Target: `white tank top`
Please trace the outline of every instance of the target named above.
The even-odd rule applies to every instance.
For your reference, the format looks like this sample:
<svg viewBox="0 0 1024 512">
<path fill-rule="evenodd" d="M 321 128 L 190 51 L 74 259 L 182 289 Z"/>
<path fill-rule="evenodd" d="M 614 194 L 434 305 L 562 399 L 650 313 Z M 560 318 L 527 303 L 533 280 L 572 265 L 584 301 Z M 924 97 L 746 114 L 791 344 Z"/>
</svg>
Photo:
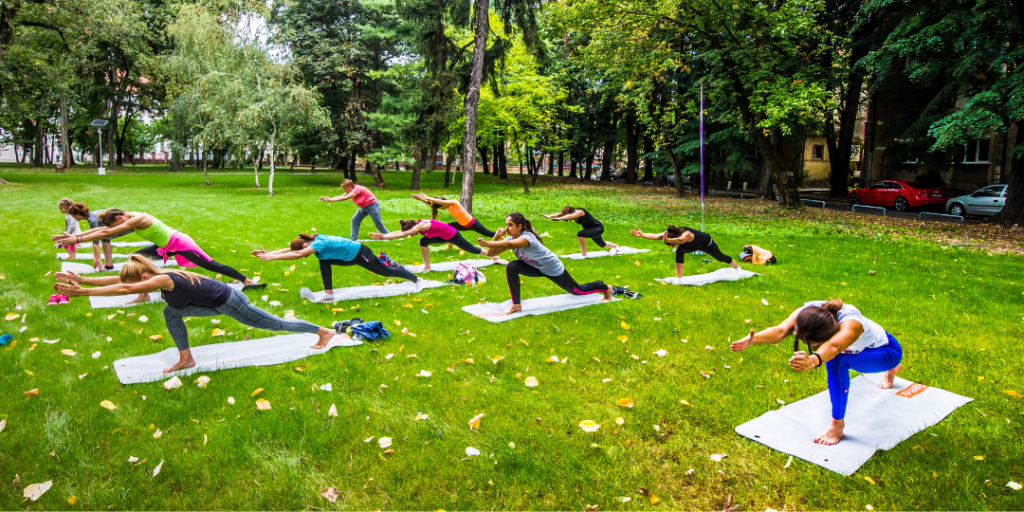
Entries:
<svg viewBox="0 0 1024 512">
<path fill-rule="evenodd" d="M 843 352 L 845 354 L 856 354 L 868 348 L 874 348 L 886 345 L 888 344 L 888 336 L 886 331 L 877 323 L 867 318 L 855 307 L 845 303 L 838 313 L 838 321 L 840 325 L 847 320 L 855 320 L 862 325 L 863 331 L 860 337 Z M 821 307 L 827 302 L 823 301 L 812 301 L 804 304 L 800 310 L 810 307 Z"/>
</svg>

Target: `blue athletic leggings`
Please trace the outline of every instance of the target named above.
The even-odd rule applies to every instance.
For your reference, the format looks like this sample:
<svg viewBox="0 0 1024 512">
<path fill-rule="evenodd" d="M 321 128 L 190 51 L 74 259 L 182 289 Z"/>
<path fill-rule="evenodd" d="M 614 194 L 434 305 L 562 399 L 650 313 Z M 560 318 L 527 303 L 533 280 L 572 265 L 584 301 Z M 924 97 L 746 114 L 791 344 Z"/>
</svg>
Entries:
<svg viewBox="0 0 1024 512">
<path fill-rule="evenodd" d="M 828 386 L 832 407 L 832 417 L 837 420 L 844 419 L 846 410 L 851 379 L 849 373 L 851 369 L 860 373 L 879 373 L 888 371 L 896 367 L 902 359 L 902 349 L 899 343 L 891 334 L 887 332 L 888 344 L 880 347 L 866 349 L 859 353 L 851 354 L 840 354 L 826 363 Z"/>
</svg>

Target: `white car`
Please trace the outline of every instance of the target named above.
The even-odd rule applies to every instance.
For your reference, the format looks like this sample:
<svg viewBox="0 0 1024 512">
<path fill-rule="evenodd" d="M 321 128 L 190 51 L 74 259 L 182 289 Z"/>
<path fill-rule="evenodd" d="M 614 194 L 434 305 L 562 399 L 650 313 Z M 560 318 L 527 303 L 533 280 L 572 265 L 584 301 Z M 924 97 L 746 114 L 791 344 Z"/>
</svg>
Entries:
<svg viewBox="0 0 1024 512">
<path fill-rule="evenodd" d="M 946 205 L 946 209 L 949 214 L 961 216 L 968 215 L 981 215 L 988 216 L 1000 213 L 1005 205 L 1007 185 L 992 185 L 978 190 L 970 194 L 949 199 Z"/>
</svg>

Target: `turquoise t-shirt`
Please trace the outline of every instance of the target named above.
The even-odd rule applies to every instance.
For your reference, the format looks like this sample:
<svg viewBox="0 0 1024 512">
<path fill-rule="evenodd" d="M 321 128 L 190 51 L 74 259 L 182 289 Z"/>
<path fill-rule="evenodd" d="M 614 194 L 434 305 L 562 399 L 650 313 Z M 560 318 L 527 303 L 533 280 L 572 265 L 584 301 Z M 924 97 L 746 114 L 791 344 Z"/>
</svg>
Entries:
<svg viewBox="0 0 1024 512">
<path fill-rule="evenodd" d="M 319 234 L 309 246 L 315 250 L 315 256 L 320 260 L 331 259 L 345 261 L 352 261 L 358 253 L 362 244 L 347 238 Z"/>
</svg>

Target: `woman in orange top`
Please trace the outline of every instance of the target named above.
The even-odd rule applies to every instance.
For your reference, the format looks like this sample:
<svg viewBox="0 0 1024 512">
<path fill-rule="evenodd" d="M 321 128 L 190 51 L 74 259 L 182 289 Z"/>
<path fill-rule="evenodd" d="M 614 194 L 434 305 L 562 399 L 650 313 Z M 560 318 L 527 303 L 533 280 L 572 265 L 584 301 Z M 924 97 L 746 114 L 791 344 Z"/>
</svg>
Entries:
<svg viewBox="0 0 1024 512">
<path fill-rule="evenodd" d="M 457 200 L 449 200 L 442 197 L 431 197 L 419 192 L 411 197 L 422 202 L 432 207 L 432 219 L 437 219 L 438 211 L 442 208 L 447 209 L 450 214 L 457 221 L 447 224 L 459 231 L 470 230 L 474 231 L 486 237 L 493 237 L 495 232 L 487 228 L 477 219 L 471 216 Z"/>
</svg>

